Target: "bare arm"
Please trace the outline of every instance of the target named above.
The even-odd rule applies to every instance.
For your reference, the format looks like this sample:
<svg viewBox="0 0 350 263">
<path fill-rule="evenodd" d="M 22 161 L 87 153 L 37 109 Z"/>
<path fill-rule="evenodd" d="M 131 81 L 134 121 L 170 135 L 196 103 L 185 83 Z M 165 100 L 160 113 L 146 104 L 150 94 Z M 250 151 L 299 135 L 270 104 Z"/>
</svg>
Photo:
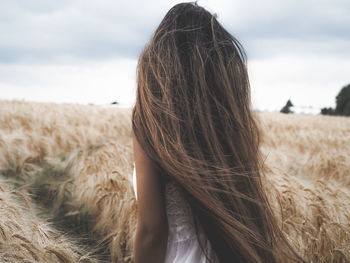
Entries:
<svg viewBox="0 0 350 263">
<path fill-rule="evenodd" d="M 164 262 L 167 245 L 168 230 L 168 226 L 163 196 L 161 190 L 160 175 L 154 164 L 141 147 L 133 133 L 134 152 L 136 169 L 138 206 L 137 211 L 137 226 L 134 244 L 134 255 L 135 263 L 151 262 L 158 263 L 163 263 Z"/>
</svg>

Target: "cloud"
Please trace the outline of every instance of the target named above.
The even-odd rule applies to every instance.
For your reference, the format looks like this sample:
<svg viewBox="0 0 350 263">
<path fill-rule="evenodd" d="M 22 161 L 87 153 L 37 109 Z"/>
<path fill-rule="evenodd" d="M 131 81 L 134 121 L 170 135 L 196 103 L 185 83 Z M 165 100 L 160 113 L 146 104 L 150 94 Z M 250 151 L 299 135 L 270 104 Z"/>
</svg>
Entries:
<svg viewBox="0 0 350 263">
<path fill-rule="evenodd" d="M 10 63 L 27 61 L 38 62 L 62 61 L 68 58 L 87 59 L 99 59 L 115 57 L 136 58 L 162 18 L 170 7 L 180 1 L 122 1 L 104 0 L 96 1 L 92 0 L 68 1 L 41 0 L 31 1 L 12 0 L 4 2 L 0 11 L 0 61 Z M 203 0 L 198 3 L 219 14 L 219 19 L 229 30 L 243 42 L 252 58 L 261 58 L 277 55 L 283 52 L 308 52 L 312 49 L 342 54 L 350 55 L 350 50 L 344 47 L 350 42 L 349 30 L 350 26 L 350 2 L 345 0 L 280 1 L 270 0 L 259 2 L 251 0 L 241 1 Z M 286 42 L 281 49 L 281 42 Z"/>
<path fill-rule="evenodd" d="M 263 2 L 253 0 L 225 2 L 221 0 L 218 5 L 221 19 L 232 31 L 236 31 L 241 33 L 248 37 L 275 37 L 279 38 L 284 37 L 288 38 L 295 37 L 302 37 L 308 39 L 315 37 L 325 37 L 350 38 L 348 29 L 350 24 L 350 17 L 348 16 L 350 9 L 350 2 L 346 0 L 315 0 L 305 1 L 301 0 L 287 1 L 267 0 Z"/>
<path fill-rule="evenodd" d="M 149 5 L 145 2 L 136 2 L 126 1 L 116 1 L 106 0 L 94 1 L 90 0 L 80 1 L 26 1 L 26 5 L 20 0 L 12 0 L 3 5 L 0 14 L 0 58 L 2 62 L 39 61 L 55 61 L 61 58 L 74 57 L 85 59 L 95 59 L 117 57 L 123 57 L 136 58 L 151 35 L 156 26 L 159 22 L 169 3 L 165 4 L 161 1 L 155 5 Z"/>
<path fill-rule="evenodd" d="M 215 3 L 209 0 L 204 3 L 212 9 L 216 7 L 219 19 L 226 28 L 242 42 L 247 51 L 250 58 L 255 59 L 263 59 L 287 53 L 290 55 L 306 55 L 312 53 L 340 56 L 346 56 L 350 58 L 350 49 L 348 48 L 350 41 L 350 15 L 350 1 L 344 0 L 315 0 L 305 1 L 301 0 L 287 1 L 283 1 L 269 0 L 261 2 L 253 0 L 239 1 L 232 1 L 216 0 Z"/>
<path fill-rule="evenodd" d="M 117 60 L 87 62 L 72 64 L 55 64 L 51 65 L 43 64 L 28 64 L 24 63 L 10 64 L 0 64 L 0 99 L 23 99 L 33 101 L 60 102 L 81 103 L 85 104 L 89 103 L 102 104 L 110 103 L 113 101 L 117 101 L 123 105 L 132 105 L 135 99 L 134 96 L 136 87 L 135 76 L 136 60 L 132 59 L 115 59 Z"/>
<path fill-rule="evenodd" d="M 282 55 L 282 56 L 261 60 L 252 61 L 248 64 L 252 93 L 253 103 L 254 107 L 259 109 L 278 110 L 283 107 L 285 103 L 289 98 L 297 106 L 312 106 L 316 108 L 327 107 L 335 107 L 335 97 L 343 86 L 349 83 L 349 76 L 350 60 L 331 56 L 318 56 L 298 57 L 294 56 Z"/>
</svg>

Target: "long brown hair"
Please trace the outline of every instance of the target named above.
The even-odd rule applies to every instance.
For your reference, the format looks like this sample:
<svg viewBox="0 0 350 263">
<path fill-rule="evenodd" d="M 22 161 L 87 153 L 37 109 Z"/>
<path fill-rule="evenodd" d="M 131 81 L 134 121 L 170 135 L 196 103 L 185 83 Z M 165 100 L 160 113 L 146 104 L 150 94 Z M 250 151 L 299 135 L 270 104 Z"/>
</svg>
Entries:
<svg viewBox="0 0 350 263">
<path fill-rule="evenodd" d="M 133 130 L 142 147 L 159 168 L 163 175 L 175 181 L 184 191 L 193 211 L 196 220 L 203 228 L 220 262 L 279 262 L 279 253 L 276 253 L 277 243 L 285 243 L 283 251 L 291 257 L 297 257 L 279 229 L 265 195 L 261 181 L 262 165 L 259 149 L 259 132 L 251 109 L 250 91 L 245 52 L 240 43 L 224 29 L 213 15 L 195 3 L 182 3 L 175 6 L 169 10 L 140 56 L 137 71 L 137 98 L 133 113 Z"/>
</svg>

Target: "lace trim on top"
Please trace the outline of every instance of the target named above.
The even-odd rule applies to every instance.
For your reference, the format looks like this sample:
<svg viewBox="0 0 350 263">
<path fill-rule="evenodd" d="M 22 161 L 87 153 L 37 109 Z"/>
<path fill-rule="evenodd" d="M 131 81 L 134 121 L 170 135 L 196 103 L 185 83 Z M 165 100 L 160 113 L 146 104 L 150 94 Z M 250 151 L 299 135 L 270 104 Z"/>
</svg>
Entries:
<svg viewBox="0 0 350 263">
<path fill-rule="evenodd" d="M 166 210 L 168 219 L 169 229 L 169 235 L 168 242 L 180 242 L 185 240 L 197 238 L 194 223 L 192 211 L 190 206 L 184 196 L 181 190 L 177 187 L 175 183 L 170 181 L 165 186 L 165 194 Z"/>
</svg>

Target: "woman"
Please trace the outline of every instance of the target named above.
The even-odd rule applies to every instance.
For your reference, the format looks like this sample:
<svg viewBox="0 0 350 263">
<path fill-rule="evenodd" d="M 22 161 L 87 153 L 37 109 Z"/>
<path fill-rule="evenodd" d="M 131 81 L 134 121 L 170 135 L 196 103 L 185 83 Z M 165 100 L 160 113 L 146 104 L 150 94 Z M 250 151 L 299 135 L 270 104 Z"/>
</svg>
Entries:
<svg viewBox="0 0 350 263">
<path fill-rule="evenodd" d="M 286 262 L 286 255 L 291 259 L 300 260 L 289 245 L 278 227 L 262 187 L 261 178 L 262 164 L 259 152 L 259 134 L 250 106 L 250 91 L 244 51 L 239 42 L 224 29 L 213 15 L 195 3 L 182 3 L 171 8 L 162 21 L 139 58 L 137 76 L 137 99 L 132 116 L 137 184 L 138 212 L 138 221 L 134 246 L 135 262 Z"/>
</svg>

